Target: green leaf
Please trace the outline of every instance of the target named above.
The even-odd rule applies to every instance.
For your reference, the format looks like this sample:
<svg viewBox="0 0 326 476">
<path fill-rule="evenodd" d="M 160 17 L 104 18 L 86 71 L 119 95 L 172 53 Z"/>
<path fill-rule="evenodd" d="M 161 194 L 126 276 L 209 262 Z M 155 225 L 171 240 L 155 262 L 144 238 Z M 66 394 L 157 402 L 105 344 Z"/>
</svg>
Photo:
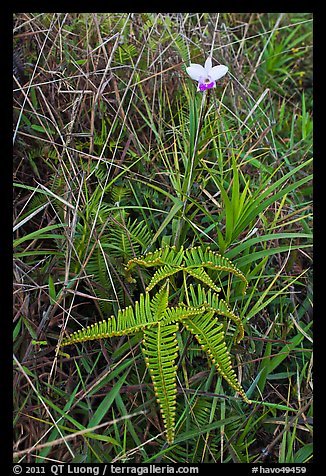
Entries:
<svg viewBox="0 0 326 476">
<path fill-rule="evenodd" d="M 63 415 L 63 422 L 65 418 L 77 428 L 82 431 L 85 427 L 84 427 L 71 417 L 70 417 L 68 412 L 75 401 L 75 396 L 79 388 L 78 383 L 71 393 L 68 400 L 63 409 L 58 413 Z M 49 436 L 47 441 L 50 442 L 54 440 L 58 437 L 59 433 L 58 428 L 54 427 Z M 46 447 L 41 450 L 39 454 L 40 462 L 42 462 L 44 457 L 46 457 L 51 450 L 51 447 Z M 54 406 L 56 410 L 59 407 Z M 47 404 L 47 401 L 44 397 L 44 399 Z M 58 425 L 59 429 L 62 427 Z"/>
<path fill-rule="evenodd" d="M 49 291 L 50 301 L 51 305 L 54 305 L 56 302 L 56 293 L 53 279 L 51 275 L 49 275 Z"/>
<path fill-rule="evenodd" d="M 292 408 L 288 406 L 282 404 L 266 402 L 262 401 L 251 400 L 252 403 L 255 404 L 264 405 L 262 406 L 276 409 L 283 411 L 288 411 L 297 412 L 299 411 L 295 408 Z"/>
<path fill-rule="evenodd" d="M 289 250 L 308 248 L 312 246 L 312 244 L 301 244 L 299 245 L 284 245 L 262 250 L 257 252 L 253 252 L 246 256 L 241 257 L 237 261 L 238 267 L 243 267 L 248 264 L 264 258 L 270 256 L 285 252 L 289 252 Z"/>
<path fill-rule="evenodd" d="M 240 270 L 231 263 L 229 259 L 204 247 L 192 248 L 184 251 L 182 246 L 177 252 L 176 247 L 166 247 L 129 260 L 125 269 L 128 281 L 132 282 L 129 275 L 132 269 L 137 266 L 148 268 L 158 268 L 148 286 L 145 294 L 140 294 L 138 299 L 134 304 L 118 311 L 117 316 L 111 316 L 108 320 L 95 323 L 71 334 L 59 343 L 59 348 L 76 343 L 142 332 L 144 337 L 142 349 L 152 380 L 167 434 L 167 441 L 172 445 L 175 430 L 176 398 L 176 369 L 175 360 L 178 354 L 178 344 L 176 338 L 176 333 L 181 323 L 194 335 L 217 369 L 231 387 L 239 393 L 247 403 L 250 403 L 233 370 L 223 331 L 224 325 L 217 320 L 216 314 L 230 319 L 236 324 L 238 332 L 238 341 L 242 339 L 244 331 L 240 318 L 233 313 L 226 302 L 218 297 L 212 290 L 220 291 L 203 267 L 219 272 L 231 273 L 239 277 L 247 284 L 246 278 Z M 204 283 L 197 286 L 197 291 L 190 285 L 190 297 L 186 288 L 183 293 L 178 306 L 169 308 L 169 277 L 180 271 L 185 277 L 198 279 Z M 166 280 L 160 290 L 152 297 L 149 292 L 158 282 Z M 98 410 L 95 416 L 103 414 L 103 408 L 113 401 L 107 399 Z M 206 294 L 203 284 L 210 289 Z M 182 301 L 185 295 L 187 304 Z"/>
<path fill-rule="evenodd" d="M 213 423 L 208 424 L 194 430 L 187 431 L 183 433 L 178 434 L 175 439 L 174 442 L 175 445 L 179 444 L 187 440 L 196 438 L 200 435 L 204 433 L 208 433 L 222 426 L 225 426 L 233 422 L 240 420 L 241 416 L 233 416 L 217 421 Z"/>
<path fill-rule="evenodd" d="M 304 338 L 304 334 L 299 333 L 290 340 L 290 344 L 286 344 L 281 348 L 276 356 L 270 358 L 271 348 L 270 342 L 266 345 L 265 358 L 262 362 L 260 367 L 263 371 L 259 380 L 258 388 L 262 391 L 264 389 L 267 377 L 287 358 L 289 357 L 291 353 L 301 342 Z M 309 330 L 313 323 L 311 320 L 303 329 L 305 333 Z"/>
<path fill-rule="evenodd" d="M 109 392 L 100 404 L 97 409 L 95 413 L 89 422 L 87 427 L 91 428 L 100 424 L 100 423 L 108 412 L 113 403 L 116 396 L 119 392 L 121 387 L 124 383 L 127 376 L 129 372 L 129 369 L 119 380 Z"/>
<path fill-rule="evenodd" d="M 37 339 L 37 335 L 36 331 L 31 324 L 29 320 L 24 317 L 23 316 L 23 320 L 24 324 L 28 330 L 29 333 L 32 338 L 36 340 Z"/>
<path fill-rule="evenodd" d="M 167 216 L 163 221 L 154 236 L 151 241 L 152 245 L 157 239 L 170 222 L 175 216 L 181 208 L 183 206 L 183 202 L 180 200 L 175 200 L 174 204 L 170 210 Z"/>
<path fill-rule="evenodd" d="M 13 333 L 13 341 L 15 341 L 21 330 L 22 320 L 22 316 L 18 321 L 16 325 L 15 326 Z"/>
<path fill-rule="evenodd" d="M 195 337 L 199 343 L 203 351 L 205 351 L 213 363 L 220 374 L 234 390 L 238 392 L 247 403 L 250 403 L 243 388 L 240 384 L 232 367 L 231 359 L 225 340 L 223 329 L 223 324 L 219 322 L 217 318 L 213 318 L 214 314 L 214 311 L 193 317 L 189 317 L 183 320 L 185 326 Z"/>
<path fill-rule="evenodd" d="M 302 447 L 295 453 L 293 462 L 299 464 L 305 463 L 309 461 L 313 454 L 313 443 L 310 443 L 306 444 Z"/>
<path fill-rule="evenodd" d="M 237 257 L 241 253 L 248 248 L 250 248 L 254 245 L 259 244 L 266 241 L 270 242 L 274 240 L 286 239 L 293 240 L 300 238 L 301 239 L 310 239 L 311 241 L 313 235 L 310 233 L 302 233 L 286 232 L 281 233 L 271 233 L 263 235 L 258 236 L 253 238 L 250 238 L 235 246 L 224 254 L 230 259 Z"/>
<path fill-rule="evenodd" d="M 176 337 L 176 333 L 178 329 L 178 324 L 171 324 L 163 326 L 160 322 L 153 328 L 144 330 L 143 351 L 145 358 L 146 364 L 149 369 L 154 388 L 155 394 L 158 401 L 167 432 L 167 442 L 172 443 L 174 438 L 176 403 L 176 373 L 177 367 L 175 364 L 175 360 L 178 354 L 178 345 Z"/>
<path fill-rule="evenodd" d="M 46 134 L 48 133 L 53 136 L 57 133 L 52 129 L 51 128 L 44 126 L 40 126 L 32 123 L 31 128 L 34 130 L 41 133 Z"/>
<path fill-rule="evenodd" d="M 61 235 L 51 234 L 47 233 L 49 231 L 67 226 L 67 224 L 56 224 L 54 225 L 50 225 L 30 233 L 22 237 L 17 239 L 13 241 L 13 246 L 16 247 L 25 241 L 30 240 L 49 238 L 58 239 L 65 239 L 65 237 Z"/>
</svg>

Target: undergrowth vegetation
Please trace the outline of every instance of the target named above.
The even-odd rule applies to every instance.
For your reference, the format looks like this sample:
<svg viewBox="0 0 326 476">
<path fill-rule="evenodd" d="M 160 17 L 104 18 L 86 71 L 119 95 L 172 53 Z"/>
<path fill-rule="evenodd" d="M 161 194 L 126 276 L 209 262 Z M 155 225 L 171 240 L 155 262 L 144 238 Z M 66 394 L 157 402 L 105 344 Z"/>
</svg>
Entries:
<svg viewBox="0 0 326 476">
<path fill-rule="evenodd" d="M 302 463 L 312 461 L 313 404 L 312 351 L 312 15 L 308 13 L 170 13 L 19 13 L 14 16 L 13 100 L 14 172 L 14 317 L 13 338 L 14 360 L 14 460 L 18 462 L 220 463 L 257 462 Z M 190 62 L 203 64 L 210 54 L 214 64 L 228 65 L 228 72 L 211 91 L 199 92 L 185 71 Z M 150 364 L 157 341 L 164 349 L 161 366 L 155 367 L 154 377 L 163 378 L 167 358 L 173 367 L 173 398 L 159 404 Z M 210 319 L 218 319 L 216 330 L 223 345 L 233 371 L 230 386 L 209 345 Z M 69 340 L 69 335 L 81 336 L 94 323 L 98 338 Z M 124 332 L 131 318 L 126 309 L 136 310 L 134 332 Z M 171 261 L 149 261 L 165 254 L 166 250 L 175 250 Z M 143 322 L 142 308 L 155 320 L 155 328 Z M 197 321 L 188 316 L 194 307 Z M 240 329 L 242 339 L 233 338 Z"/>
</svg>

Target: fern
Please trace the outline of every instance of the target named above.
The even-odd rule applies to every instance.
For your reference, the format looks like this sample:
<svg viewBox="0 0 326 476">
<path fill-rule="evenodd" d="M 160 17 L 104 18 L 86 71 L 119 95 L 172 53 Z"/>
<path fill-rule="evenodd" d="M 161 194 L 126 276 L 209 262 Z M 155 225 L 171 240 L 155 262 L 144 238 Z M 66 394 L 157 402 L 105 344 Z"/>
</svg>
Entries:
<svg viewBox="0 0 326 476">
<path fill-rule="evenodd" d="M 178 324 L 173 324 L 165 325 L 159 321 L 158 326 L 144 330 L 143 351 L 145 358 L 146 364 L 149 369 L 154 388 L 156 398 L 159 404 L 163 420 L 167 433 L 167 441 L 173 444 L 174 436 L 175 419 L 176 407 L 176 380 L 177 368 L 175 361 L 178 354 L 178 346 L 176 337 L 176 333 L 178 329 Z"/>
<path fill-rule="evenodd" d="M 232 367 L 231 356 L 225 339 L 224 324 L 219 320 L 219 316 L 229 318 L 236 324 L 238 332 L 238 342 L 243 336 L 243 326 L 241 320 L 231 310 L 225 301 L 219 298 L 215 291 L 219 289 L 203 268 L 227 271 L 246 281 L 242 273 L 228 260 L 207 249 L 179 250 L 167 247 L 141 257 L 131 259 L 126 266 L 128 272 L 139 264 L 147 268 L 158 267 L 151 280 L 146 292 L 140 295 L 134 305 L 118 311 L 117 316 L 111 316 L 108 320 L 97 323 L 75 332 L 58 343 L 58 348 L 90 340 L 107 338 L 138 333 L 143 333 L 142 349 L 152 382 L 166 431 L 168 443 L 172 444 L 174 440 L 177 390 L 176 385 L 177 365 L 175 364 L 179 350 L 176 338 L 176 333 L 180 326 L 185 327 L 195 337 L 201 348 L 208 356 L 220 374 L 245 402 L 250 403 Z M 177 306 L 169 306 L 169 277 L 180 271 L 202 282 L 195 288 L 190 284 L 190 293 L 186 292 L 187 303 L 180 301 Z M 151 297 L 150 291 L 162 280 L 165 280 L 158 292 Z M 203 286 L 209 287 L 207 292 Z"/>
<path fill-rule="evenodd" d="M 133 253 L 139 254 L 148 247 L 152 239 L 152 234 L 147 228 L 143 219 L 142 221 L 134 220 L 135 221 L 128 220 L 127 225 L 128 234 L 133 247 Z"/>
<path fill-rule="evenodd" d="M 183 269 L 183 268 L 179 266 L 175 266 L 167 264 L 155 272 L 155 273 L 146 289 L 148 291 L 152 290 L 159 282 L 165 279 L 166 279 L 179 271 Z"/>
<path fill-rule="evenodd" d="M 186 271 L 189 275 L 204 283 L 205 284 L 216 291 L 216 292 L 220 292 L 221 288 L 215 285 L 215 284 L 208 274 L 207 274 L 203 268 L 194 269 L 190 268 L 187 268 Z"/>
<path fill-rule="evenodd" d="M 148 268 L 153 267 L 160 267 L 153 276 L 147 288 L 148 291 L 154 288 L 159 282 L 180 271 L 184 272 L 199 280 L 217 292 L 221 290 L 212 280 L 204 269 L 205 268 L 215 271 L 224 271 L 233 274 L 241 279 L 247 288 L 248 283 L 242 272 L 227 258 L 207 248 L 196 247 L 184 250 L 182 246 L 178 252 L 175 247 L 167 247 L 149 253 L 139 258 L 134 258 L 128 261 L 126 268 L 125 268 L 127 279 L 131 281 L 131 272 L 136 265 Z"/>
<path fill-rule="evenodd" d="M 173 39 L 174 39 L 174 44 L 182 59 L 184 63 L 188 63 L 190 62 L 189 51 L 187 46 L 184 41 L 185 40 L 178 35 L 176 35 Z"/>
<path fill-rule="evenodd" d="M 183 260 L 184 256 L 183 247 L 178 253 L 175 247 L 167 247 L 163 249 L 161 248 L 153 252 L 149 252 L 145 255 L 138 258 L 134 258 L 130 260 L 127 264 L 126 271 L 130 272 L 136 265 L 140 265 L 146 267 L 146 268 L 151 267 L 166 265 L 175 266 L 180 266 Z"/>
<path fill-rule="evenodd" d="M 166 281 L 166 282 L 162 287 L 160 291 L 152 298 L 150 305 L 151 310 L 153 314 L 157 316 L 158 320 L 164 317 L 164 314 L 168 306 L 169 294 L 169 281 Z M 148 292 L 146 295 L 148 296 Z"/>
<path fill-rule="evenodd" d="M 217 271 L 225 271 L 229 273 L 233 274 L 241 279 L 247 288 L 248 282 L 244 275 L 228 258 L 224 257 L 218 253 L 213 251 L 208 247 L 203 250 L 202 247 L 195 247 L 189 249 L 185 251 L 185 260 L 187 268 L 194 267 L 205 267 L 212 270 Z"/>
<path fill-rule="evenodd" d="M 229 308 L 228 304 L 215 293 L 213 293 L 209 289 L 207 293 L 204 288 L 199 285 L 197 287 L 197 295 L 194 289 L 193 285 L 190 285 L 190 292 L 192 304 L 195 306 L 205 305 L 215 310 L 219 315 L 224 316 L 232 320 L 236 325 L 238 330 L 238 334 L 236 340 L 238 344 L 242 340 L 244 336 L 244 328 L 241 319 Z"/>
<path fill-rule="evenodd" d="M 140 294 L 140 299 L 135 304 L 134 310 L 131 306 L 118 311 L 117 317 L 111 316 L 108 320 L 93 324 L 73 333 L 68 337 L 62 340 L 59 346 L 62 347 L 75 343 L 79 343 L 97 339 L 109 338 L 115 336 L 126 335 L 138 332 L 139 330 L 158 322 L 159 318 L 151 312 L 150 299 L 149 294 Z"/>
<path fill-rule="evenodd" d="M 95 207 L 91 213 L 91 220 L 96 216 L 95 234 L 90 239 L 89 235 L 89 227 L 86 227 L 80 223 L 78 227 L 79 234 L 76 238 L 76 248 L 80 257 L 80 261 L 83 261 L 85 253 L 85 244 L 90 240 L 89 249 L 93 250 L 91 256 L 87 257 L 86 273 L 93 276 L 95 295 L 100 298 L 99 305 L 102 312 L 107 315 L 113 311 L 111 304 L 104 300 L 114 288 L 114 295 L 119 297 L 119 302 L 124 304 L 126 297 L 119 283 L 119 277 L 123 278 L 124 272 L 123 262 L 127 260 L 147 247 L 152 237 L 142 221 L 127 219 L 124 211 L 119 210 L 120 216 L 110 219 L 110 215 L 112 215 L 112 207 L 103 202 L 98 209 L 97 215 L 95 215 Z M 116 274 L 107 269 L 110 262 L 111 264 L 110 268 L 114 267 Z M 102 247 L 96 246 L 97 236 Z M 103 232 L 103 224 L 108 223 L 104 233 Z"/>
<path fill-rule="evenodd" d="M 120 63 L 123 64 L 129 63 L 131 59 L 137 55 L 137 50 L 135 46 L 131 44 L 124 44 L 123 46 L 119 46 L 117 50 L 117 54 L 119 58 Z"/>
<path fill-rule="evenodd" d="M 201 346 L 202 350 L 207 353 L 218 371 L 234 390 L 240 394 L 247 403 L 250 403 L 242 387 L 238 381 L 235 373 L 232 367 L 231 359 L 224 337 L 223 324 L 218 321 L 216 316 L 213 320 L 214 311 L 210 311 L 194 318 L 189 317 L 183 320 L 183 322 L 186 327 L 195 337 Z"/>
</svg>

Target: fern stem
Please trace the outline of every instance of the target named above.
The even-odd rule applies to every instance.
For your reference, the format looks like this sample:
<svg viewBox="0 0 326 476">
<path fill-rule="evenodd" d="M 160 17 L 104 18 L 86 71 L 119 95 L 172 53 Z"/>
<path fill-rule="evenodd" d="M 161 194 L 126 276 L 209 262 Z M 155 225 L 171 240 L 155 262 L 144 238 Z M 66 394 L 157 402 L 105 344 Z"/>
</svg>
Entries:
<svg viewBox="0 0 326 476">
<path fill-rule="evenodd" d="M 183 287 L 185 294 L 186 298 L 186 302 L 188 306 L 190 306 L 190 302 L 188 292 L 186 280 L 186 270 L 183 270 L 183 281 L 184 285 Z"/>
</svg>

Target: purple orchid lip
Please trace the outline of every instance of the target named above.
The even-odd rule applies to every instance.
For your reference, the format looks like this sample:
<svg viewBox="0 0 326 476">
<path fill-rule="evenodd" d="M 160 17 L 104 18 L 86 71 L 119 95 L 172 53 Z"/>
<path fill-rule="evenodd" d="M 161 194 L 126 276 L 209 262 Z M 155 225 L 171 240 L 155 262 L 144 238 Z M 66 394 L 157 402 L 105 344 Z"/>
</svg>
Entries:
<svg viewBox="0 0 326 476">
<path fill-rule="evenodd" d="M 213 82 L 207 83 L 199 83 L 199 85 L 198 86 L 200 91 L 205 91 L 205 90 L 214 88 L 216 84 L 214 80 Z"/>
</svg>

